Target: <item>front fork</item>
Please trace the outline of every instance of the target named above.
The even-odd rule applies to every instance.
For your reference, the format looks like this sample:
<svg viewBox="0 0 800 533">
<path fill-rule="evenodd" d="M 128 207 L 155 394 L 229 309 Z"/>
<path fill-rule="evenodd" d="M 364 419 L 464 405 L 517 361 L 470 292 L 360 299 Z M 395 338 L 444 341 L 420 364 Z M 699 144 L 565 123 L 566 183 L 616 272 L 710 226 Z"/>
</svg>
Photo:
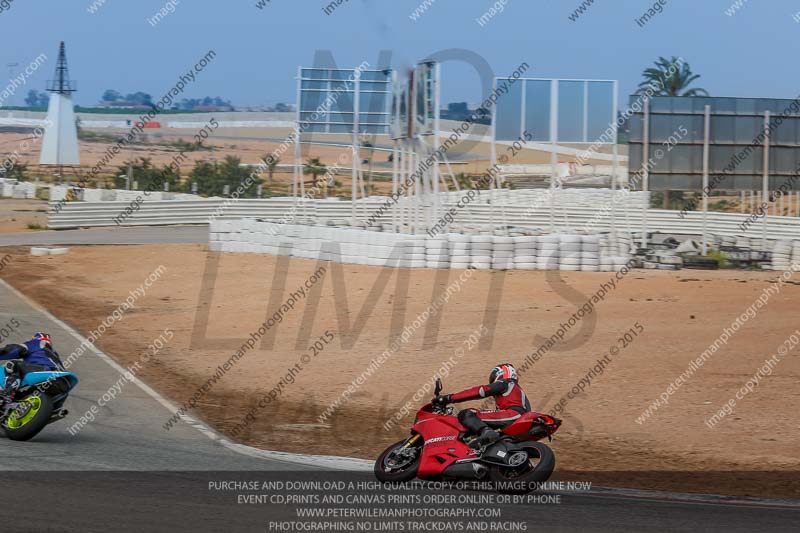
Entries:
<svg viewBox="0 0 800 533">
<path fill-rule="evenodd" d="M 417 433 L 417 434 L 412 435 L 406 442 L 403 447 L 405 449 L 415 446 L 418 441 L 422 438 L 421 435 Z"/>
</svg>

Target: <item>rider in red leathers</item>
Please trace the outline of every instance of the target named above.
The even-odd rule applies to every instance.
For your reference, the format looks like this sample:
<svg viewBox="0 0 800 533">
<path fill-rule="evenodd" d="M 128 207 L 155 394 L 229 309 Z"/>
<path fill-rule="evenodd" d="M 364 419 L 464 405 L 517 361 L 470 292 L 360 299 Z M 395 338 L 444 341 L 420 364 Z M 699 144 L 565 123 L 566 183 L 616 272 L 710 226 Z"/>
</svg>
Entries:
<svg viewBox="0 0 800 533">
<path fill-rule="evenodd" d="M 499 434 L 493 429 L 501 429 L 508 426 L 523 414 L 531 411 L 530 402 L 518 383 L 518 375 L 514 367 L 509 363 L 503 363 L 493 368 L 489 377 L 489 385 L 472 387 L 458 393 L 435 397 L 432 404 L 442 406 L 452 403 L 458 403 L 492 396 L 495 400 L 496 410 L 479 410 L 472 408 L 462 410 L 458 416 L 459 422 L 468 430 L 477 436 L 477 445 L 484 446 L 491 444 L 499 439 Z"/>
</svg>

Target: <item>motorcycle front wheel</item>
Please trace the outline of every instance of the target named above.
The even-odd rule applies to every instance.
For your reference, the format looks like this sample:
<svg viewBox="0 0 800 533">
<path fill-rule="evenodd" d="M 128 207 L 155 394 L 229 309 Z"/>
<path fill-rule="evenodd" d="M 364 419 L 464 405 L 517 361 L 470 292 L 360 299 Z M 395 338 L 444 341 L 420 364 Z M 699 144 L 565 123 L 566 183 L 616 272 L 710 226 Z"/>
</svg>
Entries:
<svg viewBox="0 0 800 533">
<path fill-rule="evenodd" d="M 422 440 L 419 435 L 415 435 L 405 440 L 397 442 L 386 449 L 375 462 L 374 473 L 377 479 L 382 482 L 395 483 L 403 483 L 414 479 L 417 475 L 422 453 Z"/>
<path fill-rule="evenodd" d="M 46 394 L 42 392 L 35 392 L 17 401 L 19 407 L 11 412 L 8 417 L 3 423 L 2 427 L 9 439 L 17 441 L 26 441 L 32 439 L 49 423 L 53 410 L 52 399 Z"/>
<path fill-rule="evenodd" d="M 524 450 L 528 455 L 528 459 L 516 467 L 506 467 L 492 466 L 489 473 L 491 481 L 495 483 L 497 490 L 502 493 L 513 494 L 526 494 L 536 489 L 538 484 L 547 481 L 555 470 L 555 454 L 549 446 L 539 442 L 532 442 L 525 446 Z"/>
</svg>

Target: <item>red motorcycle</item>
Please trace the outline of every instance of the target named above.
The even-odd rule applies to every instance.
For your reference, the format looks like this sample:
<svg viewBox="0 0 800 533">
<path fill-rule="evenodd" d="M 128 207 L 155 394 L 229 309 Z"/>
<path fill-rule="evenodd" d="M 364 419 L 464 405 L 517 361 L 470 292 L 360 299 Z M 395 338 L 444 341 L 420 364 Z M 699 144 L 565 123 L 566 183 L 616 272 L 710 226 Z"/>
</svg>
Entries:
<svg viewBox="0 0 800 533">
<path fill-rule="evenodd" d="M 502 435 L 499 441 L 482 448 L 474 447 L 476 436 L 469 434 L 456 417 L 452 406 L 434 408 L 430 402 L 420 409 L 409 437 L 390 446 L 377 459 L 374 468 L 375 476 L 382 482 L 401 483 L 417 478 L 424 480 L 470 479 L 493 482 L 500 492 L 525 493 L 535 490 L 536 484 L 546 481 L 551 475 L 555 467 L 555 455 L 550 447 L 538 441 L 545 438 L 552 440 L 552 435 L 560 426 L 562 421 L 544 414 L 532 412 L 524 414 L 510 425 L 498 432 Z M 435 395 L 439 396 L 442 389 L 442 380 L 436 379 Z"/>
</svg>

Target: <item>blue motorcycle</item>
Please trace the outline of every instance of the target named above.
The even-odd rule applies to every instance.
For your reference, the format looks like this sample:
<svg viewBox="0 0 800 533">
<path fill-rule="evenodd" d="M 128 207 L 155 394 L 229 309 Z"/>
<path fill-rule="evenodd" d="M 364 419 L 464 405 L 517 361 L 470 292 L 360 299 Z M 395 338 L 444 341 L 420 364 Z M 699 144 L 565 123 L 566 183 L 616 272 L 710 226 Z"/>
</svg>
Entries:
<svg viewBox="0 0 800 533">
<path fill-rule="evenodd" d="M 6 388 L 7 374 L 4 368 L 2 374 L 2 389 L 0 389 L 0 426 L 11 440 L 24 441 L 32 439 L 46 426 L 67 416 L 68 412 L 63 406 L 71 390 L 77 385 L 79 380 L 75 374 L 64 370 L 58 371 L 39 371 L 26 373 L 13 399 L 9 398 Z"/>
</svg>

